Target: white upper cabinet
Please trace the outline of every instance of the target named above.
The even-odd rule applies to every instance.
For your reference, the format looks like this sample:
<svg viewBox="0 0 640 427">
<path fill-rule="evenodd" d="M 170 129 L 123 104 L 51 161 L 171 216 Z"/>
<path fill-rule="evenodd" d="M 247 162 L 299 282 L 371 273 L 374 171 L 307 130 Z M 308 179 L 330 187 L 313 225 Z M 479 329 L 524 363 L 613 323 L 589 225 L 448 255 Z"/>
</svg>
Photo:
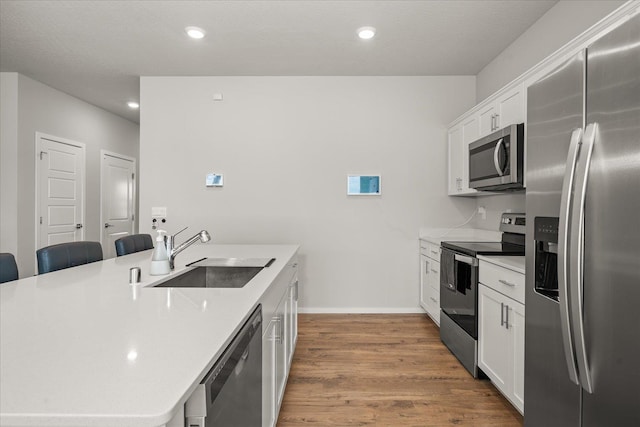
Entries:
<svg viewBox="0 0 640 427">
<path fill-rule="evenodd" d="M 479 132 L 476 139 L 483 137 L 501 128 L 514 124 L 523 123 L 526 117 L 525 95 L 526 91 L 522 82 L 509 88 L 487 102 L 482 104 L 472 116 L 476 116 L 479 123 Z"/>
<path fill-rule="evenodd" d="M 479 109 L 474 115 L 478 117 L 479 127 L 479 133 L 478 137 L 487 135 L 497 129 L 495 125 L 496 113 L 496 107 L 495 103 L 491 103 Z"/>
<path fill-rule="evenodd" d="M 481 131 L 481 122 L 476 114 L 471 116 L 462 121 L 462 126 L 464 146 L 467 147 L 471 143 L 475 141 L 480 137 Z M 464 150 L 468 152 L 468 147 Z"/>
<path fill-rule="evenodd" d="M 525 99 L 526 97 L 524 83 L 519 83 L 500 93 L 495 97 L 486 101 L 464 116 L 448 129 L 448 147 L 449 151 L 448 160 L 449 171 L 448 182 L 448 196 L 471 196 L 489 194 L 469 188 L 469 145 L 480 138 L 485 136 L 500 128 L 513 124 L 524 122 L 526 113 Z"/>
<path fill-rule="evenodd" d="M 497 98 L 496 107 L 495 130 L 514 124 L 524 123 L 526 119 L 526 90 L 523 83 L 520 83 L 510 89 Z"/>
<path fill-rule="evenodd" d="M 469 188 L 469 175 L 468 150 L 469 144 L 479 138 L 480 127 L 478 116 L 474 115 L 465 118 L 448 129 L 448 146 L 449 150 L 448 161 L 449 172 L 448 181 L 448 194 L 459 196 L 471 196 L 479 192 L 477 190 Z"/>
<path fill-rule="evenodd" d="M 463 190 L 462 186 L 464 181 L 468 181 L 468 177 L 465 177 L 464 165 L 461 160 L 463 156 L 463 141 L 462 128 L 461 124 L 458 124 L 448 129 L 448 195 L 456 195 Z"/>
</svg>

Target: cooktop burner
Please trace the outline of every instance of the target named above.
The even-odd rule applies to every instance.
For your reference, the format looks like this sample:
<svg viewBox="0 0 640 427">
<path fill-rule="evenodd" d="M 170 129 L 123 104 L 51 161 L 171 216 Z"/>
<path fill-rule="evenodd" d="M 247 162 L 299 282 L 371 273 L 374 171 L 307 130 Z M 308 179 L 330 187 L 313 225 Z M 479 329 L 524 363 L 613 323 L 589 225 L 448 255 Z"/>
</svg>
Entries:
<svg viewBox="0 0 640 427">
<path fill-rule="evenodd" d="M 523 256 L 525 253 L 525 247 L 517 244 L 502 242 L 469 242 L 443 241 L 441 247 L 446 248 L 472 256 L 483 255 L 519 255 Z"/>
</svg>

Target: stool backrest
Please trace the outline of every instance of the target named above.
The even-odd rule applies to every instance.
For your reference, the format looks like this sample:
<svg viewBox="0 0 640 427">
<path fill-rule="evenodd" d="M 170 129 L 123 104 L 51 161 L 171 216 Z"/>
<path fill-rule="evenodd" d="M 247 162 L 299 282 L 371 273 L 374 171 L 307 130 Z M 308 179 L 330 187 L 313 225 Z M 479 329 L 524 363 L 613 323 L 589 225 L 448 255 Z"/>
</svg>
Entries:
<svg viewBox="0 0 640 427">
<path fill-rule="evenodd" d="M 10 253 L 0 253 L 0 283 L 4 283 L 10 281 L 17 280 L 19 276 L 16 262 L 14 256 Z"/>
<path fill-rule="evenodd" d="M 42 274 L 102 260 L 103 258 L 102 248 L 99 242 L 83 241 L 72 242 L 53 245 L 39 249 L 36 253 L 38 264 L 38 273 Z"/>
<path fill-rule="evenodd" d="M 133 235 L 129 235 L 116 240 L 115 245 L 117 256 L 121 256 L 154 248 L 153 240 L 149 234 L 135 234 Z"/>
</svg>

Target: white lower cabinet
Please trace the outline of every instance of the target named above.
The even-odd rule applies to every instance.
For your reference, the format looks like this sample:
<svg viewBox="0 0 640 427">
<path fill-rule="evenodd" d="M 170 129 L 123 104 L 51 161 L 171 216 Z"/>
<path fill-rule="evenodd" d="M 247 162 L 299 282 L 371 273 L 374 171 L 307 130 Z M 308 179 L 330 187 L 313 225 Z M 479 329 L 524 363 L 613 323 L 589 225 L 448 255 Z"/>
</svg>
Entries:
<svg viewBox="0 0 640 427">
<path fill-rule="evenodd" d="M 421 240 L 420 261 L 420 305 L 434 321 L 438 326 L 440 323 L 440 278 L 439 245 Z"/>
<path fill-rule="evenodd" d="M 294 351 L 297 341 L 298 319 L 298 286 L 299 284 L 297 276 L 295 276 L 289 288 L 288 294 L 289 306 L 286 329 L 288 332 L 286 337 L 287 341 L 287 360 L 288 364 L 291 364 L 293 357 Z"/>
<path fill-rule="evenodd" d="M 281 298 L 274 303 L 275 309 L 267 310 L 263 305 L 263 323 L 268 325 L 263 329 L 262 347 L 263 355 L 263 400 L 263 419 L 262 423 L 263 427 L 272 427 L 276 425 L 277 419 L 282 401 L 297 339 L 298 292 L 297 263 L 292 264 L 293 275 L 287 278 L 287 285 L 278 287 L 281 292 L 275 296 Z"/>
<path fill-rule="evenodd" d="M 512 403 L 522 414 L 524 409 L 524 324 L 525 306 L 518 302 L 488 287 L 481 283 L 479 287 L 478 302 L 479 323 L 478 328 L 478 365 L 494 384 Z"/>
<path fill-rule="evenodd" d="M 279 327 L 277 322 L 270 321 L 263 335 L 263 342 L 262 346 L 263 358 L 263 372 L 262 376 L 263 384 L 263 418 L 262 423 L 263 427 L 269 427 L 274 426 L 277 420 L 275 419 L 276 415 L 277 398 L 276 387 L 276 329 Z"/>
</svg>

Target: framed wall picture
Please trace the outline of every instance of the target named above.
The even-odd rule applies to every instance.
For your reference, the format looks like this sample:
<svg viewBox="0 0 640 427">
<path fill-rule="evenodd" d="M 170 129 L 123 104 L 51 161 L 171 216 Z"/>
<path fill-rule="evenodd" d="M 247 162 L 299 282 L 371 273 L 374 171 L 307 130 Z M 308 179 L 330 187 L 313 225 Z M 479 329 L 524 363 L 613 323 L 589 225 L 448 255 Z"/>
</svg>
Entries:
<svg viewBox="0 0 640 427">
<path fill-rule="evenodd" d="M 381 175 L 348 175 L 347 180 L 347 195 L 364 195 L 373 196 L 381 194 Z"/>
<path fill-rule="evenodd" d="M 206 186 L 209 187 L 222 187 L 224 184 L 224 179 L 222 174 L 209 173 L 206 177 Z"/>
</svg>

